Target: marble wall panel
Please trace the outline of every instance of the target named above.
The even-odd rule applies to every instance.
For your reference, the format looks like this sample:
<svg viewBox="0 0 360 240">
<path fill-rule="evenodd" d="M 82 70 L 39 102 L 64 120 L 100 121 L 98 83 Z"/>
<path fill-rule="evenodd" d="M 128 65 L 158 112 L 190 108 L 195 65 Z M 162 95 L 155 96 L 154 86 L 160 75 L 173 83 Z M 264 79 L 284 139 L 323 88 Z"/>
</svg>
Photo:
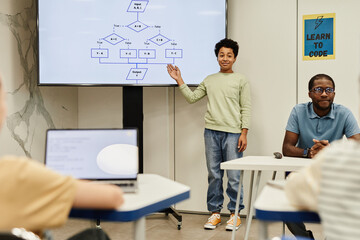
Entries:
<svg viewBox="0 0 360 240">
<path fill-rule="evenodd" d="M 8 108 L 8 114 L 0 136 L 0 155 L 11 154 L 24 155 L 35 159 L 42 162 L 44 158 L 45 142 L 45 133 L 47 128 L 66 128 L 77 127 L 77 114 L 78 110 L 77 101 L 77 96 L 78 90 L 74 87 L 40 87 L 37 85 L 38 75 L 38 65 L 37 58 L 38 50 L 36 18 L 36 0 L 2 0 L 0 3 L 0 73 L 3 78 Z"/>
</svg>

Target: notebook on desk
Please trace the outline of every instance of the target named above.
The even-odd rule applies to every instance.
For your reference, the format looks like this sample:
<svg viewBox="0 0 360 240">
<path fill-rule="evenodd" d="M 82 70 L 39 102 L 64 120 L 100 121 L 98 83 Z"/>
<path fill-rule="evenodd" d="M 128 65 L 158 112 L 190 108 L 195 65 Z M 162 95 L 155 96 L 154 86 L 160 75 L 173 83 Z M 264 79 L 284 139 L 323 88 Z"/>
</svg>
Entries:
<svg viewBox="0 0 360 240">
<path fill-rule="evenodd" d="M 138 149 L 138 132 L 136 128 L 129 129 L 48 129 L 46 137 L 45 165 L 49 168 L 64 175 L 68 175 L 78 179 L 86 179 L 101 183 L 109 183 L 121 186 L 124 192 L 135 192 L 137 188 L 138 160 L 139 156 Z"/>
</svg>

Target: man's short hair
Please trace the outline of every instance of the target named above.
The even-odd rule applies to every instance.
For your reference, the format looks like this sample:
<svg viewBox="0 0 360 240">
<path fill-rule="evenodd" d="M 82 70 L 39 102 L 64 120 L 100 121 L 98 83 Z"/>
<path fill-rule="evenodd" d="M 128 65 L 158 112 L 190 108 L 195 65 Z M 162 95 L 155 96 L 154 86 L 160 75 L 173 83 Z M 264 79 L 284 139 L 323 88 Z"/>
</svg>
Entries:
<svg viewBox="0 0 360 240">
<path fill-rule="evenodd" d="M 216 57 L 218 57 L 218 54 L 220 50 L 222 47 L 231 48 L 233 51 L 235 58 L 237 57 L 238 53 L 239 47 L 237 42 L 231 39 L 225 38 L 221 40 L 215 45 L 215 49 L 214 49 Z"/>
<path fill-rule="evenodd" d="M 325 78 L 323 79 L 330 80 L 332 82 L 333 86 L 334 90 L 335 89 L 335 85 L 334 81 L 329 75 L 325 74 L 318 74 L 314 76 L 310 79 L 310 80 L 308 84 L 308 90 L 311 91 L 313 87 L 314 83 L 314 81 L 320 79 Z"/>
</svg>

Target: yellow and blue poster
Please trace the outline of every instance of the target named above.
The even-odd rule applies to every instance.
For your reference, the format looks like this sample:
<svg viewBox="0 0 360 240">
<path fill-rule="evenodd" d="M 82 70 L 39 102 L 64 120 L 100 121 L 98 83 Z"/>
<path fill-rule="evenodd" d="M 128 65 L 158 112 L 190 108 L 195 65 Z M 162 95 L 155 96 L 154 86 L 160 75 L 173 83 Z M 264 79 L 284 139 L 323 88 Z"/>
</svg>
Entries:
<svg viewBox="0 0 360 240">
<path fill-rule="evenodd" d="M 325 14 L 321 14 L 305 15 L 303 17 L 303 60 L 322 60 L 335 59 L 335 13 L 329 13 Z"/>
</svg>

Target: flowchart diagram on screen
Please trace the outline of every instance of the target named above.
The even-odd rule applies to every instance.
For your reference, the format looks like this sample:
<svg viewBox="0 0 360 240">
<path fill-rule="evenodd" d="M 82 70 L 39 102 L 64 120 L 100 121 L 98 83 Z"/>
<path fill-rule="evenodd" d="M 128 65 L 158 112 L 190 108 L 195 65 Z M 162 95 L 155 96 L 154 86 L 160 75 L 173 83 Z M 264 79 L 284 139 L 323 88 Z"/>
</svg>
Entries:
<svg viewBox="0 0 360 240">
<path fill-rule="evenodd" d="M 124 10 L 124 14 L 130 14 L 134 15 L 134 21 L 122 24 L 114 23 L 112 27 L 112 32 L 105 36 L 99 38 L 96 42 L 99 46 L 95 48 L 91 48 L 91 58 L 97 61 L 101 65 L 118 65 L 125 66 L 129 69 L 126 78 L 128 80 L 135 84 L 142 83 L 146 78 L 147 73 L 154 66 L 171 64 L 175 64 L 175 61 L 183 58 L 183 49 L 179 47 L 179 43 L 166 34 L 161 25 L 152 22 L 148 22 L 141 19 L 142 15 L 146 12 L 149 4 L 149 0 L 130 0 L 128 8 Z M 147 17 L 152 16 L 149 13 Z"/>
</svg>

